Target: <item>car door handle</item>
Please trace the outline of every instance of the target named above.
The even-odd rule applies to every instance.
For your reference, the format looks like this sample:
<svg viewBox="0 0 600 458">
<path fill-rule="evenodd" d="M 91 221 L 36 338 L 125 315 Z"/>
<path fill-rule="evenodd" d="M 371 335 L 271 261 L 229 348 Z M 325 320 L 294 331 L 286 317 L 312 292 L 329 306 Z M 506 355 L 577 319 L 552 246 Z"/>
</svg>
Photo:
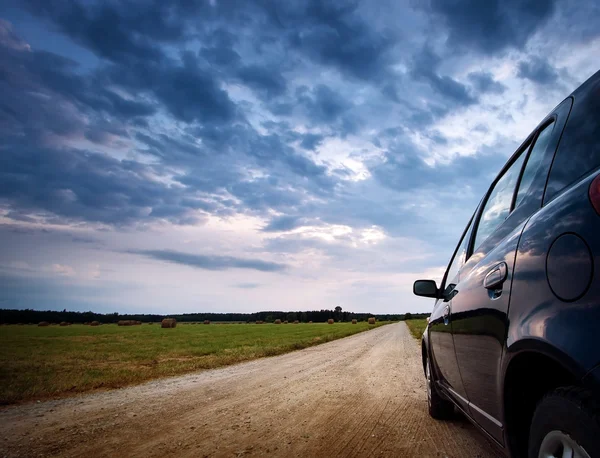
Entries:
<svg viewBox="0 0 600 458">
<path fill-rule="evenodd" d="M 507 272 L 508 270 L 507 265 L 504 261 L 495 266 L 489 271 L 485 277 L 484 282 L 484 287 L 491 290 L 500 289 L 507 277 Z"/>
</svg>

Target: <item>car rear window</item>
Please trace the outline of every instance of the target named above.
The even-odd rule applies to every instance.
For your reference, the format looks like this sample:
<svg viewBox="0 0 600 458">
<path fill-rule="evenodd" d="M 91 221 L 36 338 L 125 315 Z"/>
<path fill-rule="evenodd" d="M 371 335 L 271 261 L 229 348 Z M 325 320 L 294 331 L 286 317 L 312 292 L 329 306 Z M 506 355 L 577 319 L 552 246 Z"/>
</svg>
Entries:
<svg viewBox="0 0 600 458">
<path fill-rule="evenodd" d="M 582 91 L 577 96 L 562 137 L 550 173 L 545 198 L 545 203 L 566 187 L 590 171 L 600 166 L 600 79 L 596 79 L 589 87 L 582 87 Z"/>
</svg>

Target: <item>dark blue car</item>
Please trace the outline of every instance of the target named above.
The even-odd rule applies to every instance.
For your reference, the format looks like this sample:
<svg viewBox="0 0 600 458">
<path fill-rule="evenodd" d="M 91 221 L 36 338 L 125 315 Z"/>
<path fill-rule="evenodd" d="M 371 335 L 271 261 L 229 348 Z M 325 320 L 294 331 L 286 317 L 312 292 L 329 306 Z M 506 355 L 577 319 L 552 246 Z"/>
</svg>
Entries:
<svg viewBox="0 0 600 458">
<path fill-rule="evenodd" d="M 422 341 L 423 366 L 427 378 L 429 413 L 439 420 L 452 415 L 455 406 L 511 457 L 600 457 L 600 71 L 562 102 L 536 127 L 504 166 L 475 211 L 455 249 L 440 287 L 432 280 L 420 280 L 414 283 L 414 294 L 437 299 Z"/>
</svg>

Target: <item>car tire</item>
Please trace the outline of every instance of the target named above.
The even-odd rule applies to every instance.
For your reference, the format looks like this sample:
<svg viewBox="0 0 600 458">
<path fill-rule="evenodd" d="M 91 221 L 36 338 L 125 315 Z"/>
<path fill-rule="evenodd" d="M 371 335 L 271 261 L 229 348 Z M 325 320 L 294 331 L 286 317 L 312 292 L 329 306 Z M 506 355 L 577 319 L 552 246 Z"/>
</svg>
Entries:
<svg viewBox="0 0 600 458">
<path fill-rule="evenodd" d="M 571 456 L 583 458 L 600 457 L 600 400 L 596 398 L 590 390 L 578 387 L 558 388 L 544 396 L 537 406 L 533 418 L 530 430 L 528 458 L 560 456 Z M 573 455 L 564 452 L 570 447 L 574 451 Z"/>
<path fill-rule="evenodd" d="M 427 390 L 428 410 L 431 417 L 440 420 L 444 420 L 452 418 L 454 411 L 454 405 L 449 401 L 441 397 L 436 388 L 433 378 L 433 374 L 431 369 L 431 365 L 429 357 L 426 358 L 426 378 Z"/>
</svg>

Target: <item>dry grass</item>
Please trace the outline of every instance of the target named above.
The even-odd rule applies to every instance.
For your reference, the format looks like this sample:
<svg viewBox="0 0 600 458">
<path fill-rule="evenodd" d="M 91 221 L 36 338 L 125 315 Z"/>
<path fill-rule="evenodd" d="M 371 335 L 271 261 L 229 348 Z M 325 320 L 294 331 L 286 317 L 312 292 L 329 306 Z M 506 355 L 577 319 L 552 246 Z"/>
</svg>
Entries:
<svg viewBox="0 0 600 458">
<path fill-rule="evenodd" d="M 427 319 L 415 319 L 406 321 L 405 322 L 413 336 L 420 341 L 424 331 L 427 326 Z"/>
<path fill-rule="evenodd" d="M 0 333 L 0 405 L 22 401 L 59 397 L 92 390 L 121 387 L 155 378 L 178 375 L 188 372 L 218 367 L 266 356 L 272 356 L 326 342 L 374 328 L 366 323 L 338 323 L 332 327 L 321 322 L 299 326 L 243 326 L 236 324 L 223 324 L 211 326 L 179 326 L 167 333 L 158 326 L 93 326 L 76 325 L 65 327 L 5 326 Z"/>
</svg>

